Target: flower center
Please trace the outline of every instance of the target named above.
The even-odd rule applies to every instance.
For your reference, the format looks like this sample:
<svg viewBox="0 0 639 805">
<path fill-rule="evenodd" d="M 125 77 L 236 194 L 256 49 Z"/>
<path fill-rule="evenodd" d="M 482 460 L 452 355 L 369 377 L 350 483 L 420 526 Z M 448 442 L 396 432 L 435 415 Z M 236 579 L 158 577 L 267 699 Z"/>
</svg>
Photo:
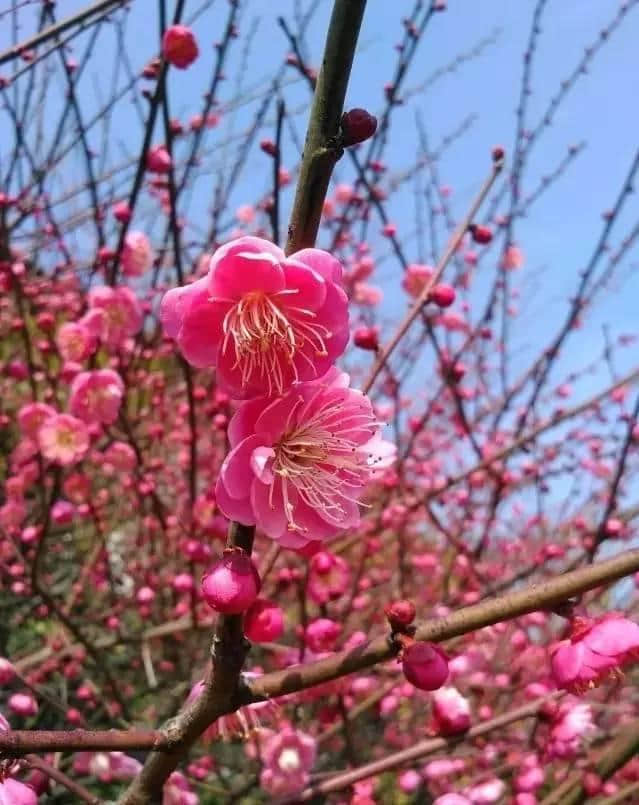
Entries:
<svg viewBox="0 0 639 805">
<path fill-rule="evenodd" d="M 275 456 L 271 471 L 280 478 L 288 529 L 292 531 L 308 530 L 295 522 L 291 488 L 295 490 L 299 499 L 312 509 L 321 513 L 328 521 L 339 523 L 346 518 L 349 504 L 357 500 L 353 493 L 368 479 L 366 457 L 357 449 L 363 441 L 354 439 L 355 434 L 365 431 L 367 439 L 373 436 L 376 430 L 376 423 L 370 411 L 356 407 L 344 409 L 343 401 L 331 401 L 319 406 L 315 411 L 304 416 L 304 421 L 293 424 L 302 406 L 308 411 L 312 404 L 305 406 L 301 396 L 291 410 L 282 438 L 274 447 Z M 271 485 L 271 506 L 273 490 Z"/>
<path fill-rule="evenodd" d="M 230 339 L 234 342 L 236 357 L 234 368 L 240 367 L 243 387 L 253 381 L 263 382 L 268 394 L 272 395 L 275 389 L 279 395 L 287 384 L 287 369 L 291 370 L 295 381 L 300 380 L 294 358 L 299 355 L 314 368 L 311 358 L 300 350 L 307 346 L 319 356 L 327 355 L 325 341 L 331 334 L 327 328 L 314 321 L 315 315 L 312 311 L 287 305 L 285 314 L 278 304 L 278 297 L 297 293 L 297 289 L 287 289 L 270 295 L 258 290 L 248 293 L 228 311 L 223 322 L 224 339 L 222 351 L 226 352 Z"/>
<path fill-rule="evenodd" d="M 278 759 L 278 766 L 282 771 L 287 772 L 296 771 L 301 765 L 298 751 L 292 748 L 286 748 L 281 753 Z"/>
</svg>

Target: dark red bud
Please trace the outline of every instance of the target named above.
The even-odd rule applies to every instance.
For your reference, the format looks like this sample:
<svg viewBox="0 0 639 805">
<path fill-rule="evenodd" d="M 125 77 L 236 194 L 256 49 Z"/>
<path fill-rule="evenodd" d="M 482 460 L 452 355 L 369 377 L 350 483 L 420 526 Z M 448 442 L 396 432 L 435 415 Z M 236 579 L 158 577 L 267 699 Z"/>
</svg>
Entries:
<svg viewBox="0 0 639 805">
<path fill-rule="evenodd" d="M 361 327 L 354 330 L 353 339 L 356 346 L 362 349 L 376 351 L 379 347 L 379 340 L 376 328 L 370 327 Z"/>
<path fill-rule="evenodd" d="M 441 283 L 434 286 L 430 292 L 429 299 L 440 307 L 449 307 L 455 300 L 456 294 L 453 287 L 443 283 Z"/>
<path fill-rule="evenodd" d="M 348 147 L 360 143 L 370 138 L 375 134 L 377 127 L 377 118 L 365 110 L 360 108 L 355 108 L 343 114 L 341 121 L 342 135 L 343 146 Z"/>
<path fill-rule="evenodd" d="M 389 604 L 385 609 L 385 613 L 393 630 L 398 630 L 409 625 L 414 621 L 416 610 L 415 606 L 410 600 L 400 599 Z"/>
<path fill-rule="evenodd" d="M 485 226 L 479 225 L 471 225 L 469 228 L 472 238 L 475 243 L 484 245 L 490 243 L 493 237 L 491 229 Z"/>
</svg>

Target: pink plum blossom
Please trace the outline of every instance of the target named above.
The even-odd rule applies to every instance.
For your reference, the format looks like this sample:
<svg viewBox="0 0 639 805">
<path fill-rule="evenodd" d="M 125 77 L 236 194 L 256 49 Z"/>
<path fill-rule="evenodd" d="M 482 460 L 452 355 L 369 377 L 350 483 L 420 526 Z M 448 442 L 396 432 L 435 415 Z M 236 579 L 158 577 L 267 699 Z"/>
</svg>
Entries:
<svg viewBox="0 0 639 805">
<path fill-rule="evenodd" d="M 23 435 L 29 439 L 37 439 L 37 434 L 40 427 L 45 421 L 53 416 L 57 413 L 53 407 L 44 403 L 34 402 L 23 405 L 18 412 L 18 423 Z"/>
<path fill-rule="evenodd" d="M 463 732 L 469 728 L 471 724 L 469 700 L 462 696 L 456 688 L 451 686 L 441 688 L 433 693 L 432 704 L 434 720 L 440 733 L 444 735 L 450 735 Z"/>
<path fill-rule="evenodd" d="M 247 525 L 255 524 L 268 536 L 287 547 L 300 548 L 314 540 L 326 540 L 346 528 L 356 526 L 361 519 L 357 501 L 376 468 L 387 467 L 394 459 L 395 447 L 381 439 L 380 426 L 369 399 L 360 392 L 349 388 L 349 376 L 334 369 L 323 380 L 298 384 L 281 398 L 260 398 L 243 403 L 229 424 L 230 451 L 222 466 L 216 488 L 216 497 L 219 507 L 226 516 Z"/>
<path fill-rule="evenodd" d="M 95 336 L 86 325 L 80 321 L 76 322 L 67 322 L 61 325 L 56 334 L 56 343 L 59 351 L 64 361 L 80 362 L 84 360 L 94 352 L 97 345 L 97 340 Z"/>
<path fill-rule="evenodd" d="M 69 401 L 69 409 L 72 414 L 87 423 L 97 422 L 105 424 L 112 424 L 117 418 L 124 393 L 124 384 L 119 374 L 111 369 L 80 372 L 74 379 L 71 385 Z"/>
<path fill-rule="evenodd" d="M 229 394 L 241 400 L 263 394 L 281 394 L 295 382 L 315 379 L 323 376 L 345 349 L 349 336 L 347 298 L 341 286 L 342 265 L 327 253 L 317 249 L 305 249 L 287 258 L 281 249 L 267 241 L 253 237 L 242 237 L 218 249 L 210 259 L 208 275 L 190 285 L 170 290 L 162 300 L 161 315 L 166 334 L 175 339 L 184 357 L 196 367 L 216 366 L 219 382 Z"/>
<path fill-rule="evenodd" d="M 10 777 L 0 781 L 0 805 L 37 805 L 38 798 L 35 792 L 31 787 L 20 782 Z"/>
<path fill-rule="evenodd" d="M 125 339 L 138 333 L 142 326 L 143 316 L 141 305 L 134 292 L 126 286 L 109 287 L 104 285 L 91 290 L 88 296 L 90 310 L 100 310 L 101 314 L 94 314 L 94 319 L 90 322 L 86 322 L 86 316 L 82 318 L 89 327 L 95 327 L 103 343 L 112 348 L 119 347 Z"/>
<path fill-rule="evenodd" d="M 38 430 L 38 441 L 42 455 L 48 460 L 66 466 L 74 463 L 84 457 L 89 447 L 89 434 L 85 422 L 69 414 L 56 414 L 45 421 Z"/>
<path fill-rule="evenodd" d="M 273 796 L 280 796 L 299 793 L 309 781 L 309 773 L 314 764 L 316 755 L 316 741 L 312 736 L 290 727 L 286 727 L 268 738 L 264 743 L 262 751 L 263 768 L 260 777 L 260 784 L 263 789 Z"/>
<path fill-rule="evenodd" d="M 135 277 L 140 276 L 146 272 L 152 265 L 154 258 L 154 253 L 148 238 L 143 232 L 137 231 L 127 233 L 124 243 L 121 256 L 122 273 L 126 276 Z"/>
<path fill-rule="evenodd" d="M 403 289 L 411 296 L 415 298 L 418 297 L 426 285 L 432 278 L 434 271 L 432 267 L 424 264 L 412 263 L 407 266 L 402 282 Z"/>
<path fill-rule="evenodd" d="M 574 692 L 582 692 L 599 684 L 606 678 L 614 675 L 628 662 L 639 659 L 639 626 L 617 613 L 609 613 L 593 621 L 579 617 L 573 621 L 571 638 L 557 643 L 552 652 L 551 669 L 558 686 Z"/>
</svg>

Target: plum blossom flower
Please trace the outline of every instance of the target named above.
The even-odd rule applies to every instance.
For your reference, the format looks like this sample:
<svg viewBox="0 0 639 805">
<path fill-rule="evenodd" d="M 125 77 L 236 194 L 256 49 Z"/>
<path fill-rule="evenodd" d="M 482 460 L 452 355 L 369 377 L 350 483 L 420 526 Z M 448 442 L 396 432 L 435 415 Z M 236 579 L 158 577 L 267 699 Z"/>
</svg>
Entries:
<svg viewBox="0 0 639 805">
<path fill-rule="evenodd" d="M 126 338 L 135 335 L 142 328 L 143 316 L 141 305 L 134 292 L 126 286 L 109 287 L 104 285 L 90 290 L 88 297 L 90 312 L 98 310 L 101 314 L 93 314 L 92 321 L 87 321 L 87 316 L 82 318 L 92 331 L 97 331 L 102 342 L 113 349 L 119 347 Z"/>
<path fill-rule="evenodd" d="M 121 262 L 123 274 L 127 276 L 137 277 L 142 275 L 151 267 L 154 257 L 154 253 L 148 238 L 143 232 L 137 231 L 127 233 L 124 243 L 121 255 Z"/>
<path fill-rule="evenodd" d="M 229 424 L 230 452 L 223 463 L 216 487 L 217 504 L 225 515 L 246 525 L 256 524 L 268 536 L 287 547 L 300 548 L 314 540 L 326 540 L 345 528 L 357 526 L 360 520 L 358 500 L 375 469 L 388 466 L 394 460 L 395 446 L 381 439 L 379 423 L 368 398 L 360 392 L 349 388 L 349 376 L 333 368 L 322 380 L 299 384 L 283 396 L 275 399 L 264 397 L 243 403 Z"/>
<path fill-rule="evenodd" d="M 83 421 L 69 414 L 56 414 L 45 421 L 38 430 L 38 441 L 41 452 L 46 459 L 64 466 L 68 466 L 83 458 L 89 447 L 89 435 L 87 427 Z"/>
<path fill-rule="evenodd" d="M 546 754 L 551 758 L 571 758 L 577 755 L 582 742 L 590 736 L 596 730 L 590 705 L 568 697 L 558 710 L 553 722 L 550 732 L 549 741 L 546 748 Z"/>
<path fill-rule="evenodd" d="M 10 777 L 0 781 L 0 805 L 37 805 L 38 798 L 34 790 L 30 787 Z"/>
<path fill-rule="evenodd" d="M 80 372 L 74 379 L 71 385 L 69 401 L 69 409 L 72 414 L 87 423 L 98 422 L 106 424 L 112 424 L 117 418 L 124 393 L 124 384 L 119 374 L 111 369 Z"/>
<path fill-rule="evenodd" d="M 37 439 L 37 434 L 40 427 L 45 421 L 57 413 L 53 407 L 44 403 L 36 402 L 24 404 L 18 412 L 18 423 L 23 435 L 29 439 Z"/>
<path fill-rule="evenodd" d="M 410 296 L 417 298 L 423 290 L 426 285 L 431 279 L 434 273 L 434 269 L 430 266 L 425 264 L 411 263 L 407 267 L 402 280 L 402 287 Z"/>
<path fill-rule="evenodd" d="M 164 785 L 163 794 L 162 805 L 198 805 L 200 801 L 199 797 L 192 789 L 186 777 L 180 771 L 174 771 L 169 777 Z"/>
<path fill-rule="evenodd" d="M 459 692 L 455 687 L 450 686 L 441 688 L 433 693 L 432 705 L 433 709 L 433 717 L 440 733 L 444 735 L 450 735 L 463 732 L 471 726 L 470 707 L 469 701 L 463 696 Z"/>
<path fill-rule="evenodd" d="M 570 639 L 562 641 L 553 648 L 551 662 L 551 668 L 553 676 L 559 687 L 578 693 L 594 687 L 608 677 L 615 676 L 624 665 L 639 658 L 639 626 L 618 613 L 609 613 L 594 621 L 583 618 L 575 618 L 572 624 L 572 632 Z"/>
<path fill-rule="evenodd" d="M 95 336 L 83 322 L 79 321 L 77 322 L 67 322 L 61 325 L 56 334 L 56 343 L 59 351 L 64 361 L 80 362 L 84 360 L 94 352 L 97 345 L 97 340 Z"/>
<path fill-rule="evenodd" d="M 348 563 L 341 557 L 326 551 L 320 551 L 311 558 L 309 569 L 309 576 L 307 589 L 309 597 L 318 604 L 324 604 L 331 600 L 338 599 L 346 590 L 350 580 L 350 569 Z"/>
<path fill-rule="evenodd" d="M 273 796 L 280 796 L 299 793 L 309 781 L 309 773 L 315 761 L 316 753 L 316 742 L 313 737 L 301 731 L 287 727 L 267 738 L 262 748 L 262 759 L 264 764 L 260 777 L 260 786 Z"/>
<path fill-rule="evenodd" d="M 90 776 L 98 779 L 103 782 L 122 781 L 133 779 L 141 769 L 141 763 L 135 759 L 119 751 L 110 752 L 87 752 L 75 753 L 73 761 L 73 769 L 76 774 Z"/>
<path fill-rule="evenodd" d="M 175 339 L 184 357 L 196 367 L 216 366 L 220 383 L 228 393 L 240 400 L 264 394 L 281 394 L 295 382 L 312 380 L 323 376 L 345 349 L 349 334 L 347 297 L 341 286 L 342 265 L 327 253 L 317 249 L 305 249 L 287 258 L 281 249 L 265 240 L 246 236 L 233 241 L 218 249 L 210 259 L 208 275 L 190 285 L 170 290 L 162 299 L 161 316 L 166 334 Z"/>
</svg>

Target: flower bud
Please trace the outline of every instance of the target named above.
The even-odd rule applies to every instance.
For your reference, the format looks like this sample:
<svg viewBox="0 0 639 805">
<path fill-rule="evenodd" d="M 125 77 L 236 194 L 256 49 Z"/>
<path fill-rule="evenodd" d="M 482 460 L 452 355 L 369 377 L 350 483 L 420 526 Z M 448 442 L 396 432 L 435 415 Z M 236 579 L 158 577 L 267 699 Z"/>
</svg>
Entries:
<svg viewBox="0 0 639 805">
<path fill-rule="evenodd" d="M 443 308 L 451 306 L 455 300 L 456 294 L 454 288 L 447 284 L 441 283 L 434 286 L 431 290 L 428 298 L 438 306 Z"/>
<path fill-rule="evenodd" d="M 192 30 L 186 26 L 180 25 L 171 25 L 164 33 L 162 44 L 162 51 L 165 60 L 174 66 L 180 69 L 184 69 L 191 65 L 197 58 L 199 54 L 199 49 Z"/>
<path fill-rule="evenodd" d="M 247 610 L 253 603 L 257 597 L 261 586 L 261 582 L 257 569 L 249 556 L 242 552 L 234 551 L 225 554 L 204 576 L 202 582 L 202 593 L 205 600 L 210 607 L 216 611 L 225 614 L 239 614 Z"/>
<path fill-rule="evenodd" d="M 375 134 L 377 127 L 377 118 L 365 110 L 360 108 L 356 108 L 344 113 L 341 120 L 342 136 L 343 146 L 348 147 L 360 143 L 370 138 Z"/>
<path fill-rule="evenodd" d="M 402 651 L 402 670 L 407 680 L 417 688 L 430 691 L 438 689 L 446 682 L 449 673 L 447 656 L 441 648 L 435 644 L 420 641 L 412 643 Z"/>
<path fill-rule="evenodd" d="M 416 611 L 415 605 L 411 601 L 402 599 L 393 602 L 385 608 L 385 614 L 393 631 L 400 631 L 404 628 L 412 623 L 415 617 Z"/>
<path fill-rule="evenodd" d="M 254 642 L 271 642 L 279 639 L 284 631 L 284 617 L 281 608 L 267 599 L 257 598 L 246 613 L 244 621 L 244 631 L 247 638 Z"/>
</svg>

